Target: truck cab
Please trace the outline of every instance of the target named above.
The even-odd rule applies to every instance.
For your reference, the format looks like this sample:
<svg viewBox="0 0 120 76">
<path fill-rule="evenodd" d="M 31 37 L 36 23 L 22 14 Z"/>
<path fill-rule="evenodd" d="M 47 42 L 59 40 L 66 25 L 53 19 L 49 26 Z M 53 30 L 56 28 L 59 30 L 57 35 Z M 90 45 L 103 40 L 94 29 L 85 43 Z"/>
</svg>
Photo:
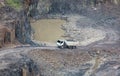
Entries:
<svg viewBox="0 0 120 76">
<path fill-rule="evenodd" d="M 72 49 L 76 48 L 79 44 L 79 42 L 78 41 L 70 40 L 57 40 L 57 44 L 58 48 L 68 48 Z"/>
<path fill-rule="evenodd" d="M 58 48 L 65 48 L 65 44 L 64 40 L 57 40 L 57 44 Z"/>
</svg>

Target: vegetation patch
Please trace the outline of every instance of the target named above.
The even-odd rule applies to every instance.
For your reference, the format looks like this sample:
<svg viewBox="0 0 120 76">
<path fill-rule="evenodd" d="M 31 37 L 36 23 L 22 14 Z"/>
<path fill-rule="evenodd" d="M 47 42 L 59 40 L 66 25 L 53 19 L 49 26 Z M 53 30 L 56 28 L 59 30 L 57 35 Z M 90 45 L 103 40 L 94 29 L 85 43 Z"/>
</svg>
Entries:
<svg viewBox="0 0 120 76">
<path fill-rule="evenodd" d="M 20 0 L 6 0 L 6 3 L 10 6 L 18 10 L 21 9 L 22 5 L 21 7 L 21 3 Z"/>
</svg>

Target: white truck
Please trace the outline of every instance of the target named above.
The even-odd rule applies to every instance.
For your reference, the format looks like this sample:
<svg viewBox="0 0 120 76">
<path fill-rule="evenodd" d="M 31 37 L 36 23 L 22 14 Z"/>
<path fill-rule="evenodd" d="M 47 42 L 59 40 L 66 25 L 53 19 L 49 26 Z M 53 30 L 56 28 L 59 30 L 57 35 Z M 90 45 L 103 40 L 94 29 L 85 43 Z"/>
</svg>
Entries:
<svg viewBox="0 0 120 76">
<path fill-rule="evenodd" d="M 71 40 L 57 40 L 57 44 L 58 48 L 66 48 L 73 49 L 77 47 L 78 45 L 79 47 L 79 41 Z"/>
</svg>

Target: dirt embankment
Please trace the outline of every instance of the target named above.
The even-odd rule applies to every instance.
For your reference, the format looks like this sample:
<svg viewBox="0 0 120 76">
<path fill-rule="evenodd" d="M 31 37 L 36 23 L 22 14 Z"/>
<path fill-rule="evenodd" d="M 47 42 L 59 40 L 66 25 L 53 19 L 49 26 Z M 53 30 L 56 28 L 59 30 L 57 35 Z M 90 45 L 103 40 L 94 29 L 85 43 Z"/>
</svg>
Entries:
<svg viewBox="0 0 120 76">
<path fill-rule="evenodd" d="M 120 48 L 117 48 L 117 50 L 112 48 L 107 49 L 95 48 L 88 49 L 90 50 L 76 49 L 71 50 L 65 49 L 37 49 L 37 48 L 30 51 L 28 52 L 28 56 L 36 62 L 37 62 L 41 70 L 41 75 L 46 76 L 77 76 L 92 76 L 90 75 L 97 76 L 102 75 L 104 76 L 106 73 L 106 76 L 109 76 L 110 72 L 112 72 L 116 71 L 115 74 L 114 74 L 110 76 L 115 76 L 119 75 L 119 70 L 120 72 L 119 66 L 120 68 L 119 62 L 120 64 L 119 59 L 120 59 L 119 52 Z M 106 70 L 110 71 L 108 72 L 104 71 Z M 101 73 L 102 71 L 102 74 L 98 74 Z M 107 68 L 104 68 L 105 67 Z"/>
<path fill-rule="evenodd" d="M 84 49 L 79 48 L 77 49 L 61 49 L 50 47 L 27 47 L 29 48 L 22 47 L 24 48 L 17 48 L 6 50 L 1 51 L 0 54 L 1 63 L 0 66 L 1 70 L 0 71 L 1 76 L 10 76 L 8 75 L 18 76 L 22 74 L 29 76 L 30 73 L 32 76 L 42 75 L 43 76 L 81 76 L 97 76 L 104 75 L 108 76 L 113 72 L 111 76 L 119 76 L 120 69 L 120 56 L 119 54 L 120 48 L 116 47 L 117 48 L 110 47 L 106 48 L 96 47 Z M 107 70 L 108 72 L 105 71 Z M 3 74 L 4 71 L 4 75 Z M 34 75 L 32 75 L 33 73 Z"/>
</svg>

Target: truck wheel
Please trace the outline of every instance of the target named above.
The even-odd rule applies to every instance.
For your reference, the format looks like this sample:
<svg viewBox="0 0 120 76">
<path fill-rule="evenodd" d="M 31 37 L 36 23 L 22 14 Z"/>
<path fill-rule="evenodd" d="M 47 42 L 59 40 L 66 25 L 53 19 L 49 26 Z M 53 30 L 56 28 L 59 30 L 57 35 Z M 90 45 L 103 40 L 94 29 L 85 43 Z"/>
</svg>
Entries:
<svg viewBox="0 0 120 76">
<path fill-rule="evenodd" d="M 61 48 L 61 46 L 58 46 L 58 48 Z"/>
<path fill-rule="evenodd" d="M 70 46 L 70 49 L 76 49 L 76 46 Z"/>
<path fill-rule="evenodd" d="M 72 49 L 74 49 L 74 46 L 72 46 Z"/>
<path fill-rule="evenodd" d="M 78 48 L 75 46 L 74 46 L 73 45 L 74 49 Z"/>
<path fill-rule="evenodd" d="M 65 48 L 63 47 L 65 46 L 61 46 L 61 49 Z"/>
<path fill-rule="evenodd" d="M 73 49 L 73 46 L 69 46 L 69 49 Z"/>
</svg>

